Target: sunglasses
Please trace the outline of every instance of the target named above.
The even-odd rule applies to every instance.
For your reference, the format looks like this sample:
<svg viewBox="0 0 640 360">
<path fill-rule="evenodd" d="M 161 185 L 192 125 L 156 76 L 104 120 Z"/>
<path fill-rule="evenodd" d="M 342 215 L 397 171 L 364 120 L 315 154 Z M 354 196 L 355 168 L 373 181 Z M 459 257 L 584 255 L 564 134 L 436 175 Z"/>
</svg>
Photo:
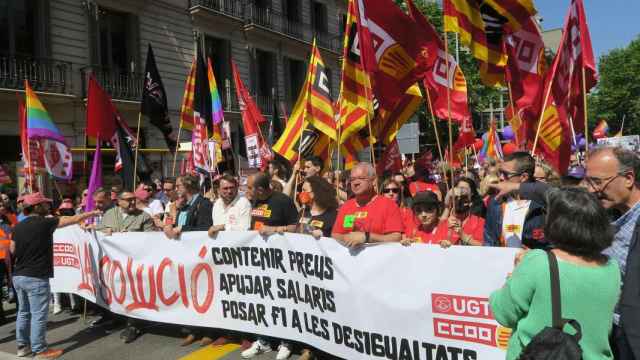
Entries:
<svg viewBox="0 0 640 360">
<path fill-rule="evenodd" d="M 385 193 L 399 193 L 400 189 L 398 188 L 386 188 L 382 191 Z"/>
<path fill-rule="evenodd" d="M 519 176 L 523 174 L 523 172 L 511 172 L 503 170 L 500 170 L 499 172 L 502 177 L 507 180 L 517 176 Z"/>
</svg>

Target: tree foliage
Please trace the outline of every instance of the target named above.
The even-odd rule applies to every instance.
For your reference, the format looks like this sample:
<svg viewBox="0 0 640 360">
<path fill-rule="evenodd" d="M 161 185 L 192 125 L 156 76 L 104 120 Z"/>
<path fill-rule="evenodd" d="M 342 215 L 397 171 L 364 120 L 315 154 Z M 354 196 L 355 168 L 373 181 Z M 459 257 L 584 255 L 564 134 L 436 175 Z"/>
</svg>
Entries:
<svg viewBox="0 0 640 360">
<path fill-rule="evenodd" d="M 600 76 L 599 82 L 588 99 L 589 113 L 590 122 L 592 126 L 600 119 L 606 119 L 613 133 L 617 132 L 620 128 L 623 117 L 625 117 L 624 134 L 640 134 L 640 35 L 626 47 L 612 50 L 599 59 L 598 71 Z"/>
</svg>

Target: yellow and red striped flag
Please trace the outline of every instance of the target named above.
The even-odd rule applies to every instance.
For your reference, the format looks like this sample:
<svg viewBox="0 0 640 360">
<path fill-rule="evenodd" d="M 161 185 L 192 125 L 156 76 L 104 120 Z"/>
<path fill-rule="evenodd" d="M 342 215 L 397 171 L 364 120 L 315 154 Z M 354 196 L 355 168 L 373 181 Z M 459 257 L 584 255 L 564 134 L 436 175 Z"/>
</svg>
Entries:
<svg viewBox="0 0 640 360">
<path fill-rule="evenodd" d="M 344 142 L 363 128 L 367 126 L 367 118 L 373 116 L 373 91 L 371 87 L 371 81 L 369 73 L 365 69 L 363 60 L 361 56 L 362 51 L 359 51 L 358 20 L 355 0 L 349 0 L 346 26 L 343 44 L 343 56 L 340 92 L 338 104 L 341 132 L 339 142 Z"/>
<path fill-rule="evenodd" d="M 379 112 L 372 126 L 373 136 L 387 146 L 395 139 L 400 128 L 415 112 L 423 101 L 423 97 L 418 86 L 414 85 L 407 90 L 405 94 L 397 103 L 394 109 L 389 112 L 383 110 Z M 358 162 L 357 153 L 370 145 L 369 140 L 368 128 L 364 128 L 357 133 L 349 138 L 344 140 L 341 146 L 341 154 L 345 161 L 345 169 L 349 169 Z"/>
<path fill-rule="evenodd" d="M 194 93 L 195 85 L 196 63 L 196 59 L 194 56 L 190 69 L 189 74 L 186 80 L 184 93 L 181 108 L 180 127 L 187 130 L 192 131 L 194 127 L 193 112 Z"/>
<path fill-rule="evenodd" d="M 336 126 L 334 118 L 334 108 L 330 98 L 326 69 L 314 40 L 306 78 L 283 133 L 272 149 L 293 163 L 297 159 L 299 150 L 305 155 L 313 154 L 318 155 L 326 150 L 331 139 L 335 141 L 337 137 Z"/>
<path fill-rule="evenodd" d="M 486 2 L 481 2 L 474 0 L 443 0 L 444 26 L 444 32 L 455 32 L 459 34 L 461 43 L 469 48 L 474 57 L 480 62 L 480 72 L 481 80 L 486 84 L 491 86 L 504 84 L 503 71 L 507 61 L 507 56 L 503 48 L 503 39 L 505 31 L 505 25 L 509 22 L 508 18 L 502 15 Z"/>
</svg>

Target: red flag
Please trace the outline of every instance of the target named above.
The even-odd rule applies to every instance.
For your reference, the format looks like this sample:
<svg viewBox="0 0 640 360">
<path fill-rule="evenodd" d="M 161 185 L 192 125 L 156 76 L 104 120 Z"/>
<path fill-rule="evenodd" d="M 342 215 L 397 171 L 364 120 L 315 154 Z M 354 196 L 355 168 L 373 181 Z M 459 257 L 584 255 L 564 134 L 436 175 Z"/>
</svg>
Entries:
<svg viewBox="0 0 640 360">
<path fill-rule="evenodd" d="M 424 77 L 424 74 L 437 57 L 438 42 L 436 38 L 417 35 L 423 32 L 421 24 L 410 17 L 395 3 L 391 0 L 359 0 L 357 8 L 357 12 L 360 17 L 358 32 L 360 42 L 361 56 L 365 69 L 371 76 L 374 94 L 379 103 L 381 108 L 388 112 L 392 110 L 411 86 Z M 371 66 L 367 65 L 371 61 Z"/>
<path fill-rule="evenodd" d="M 87 122 L 86 135 L 91 137 L 98 138 L 108 142 L 116 131 L 115 115 L 109 94 L 103 90 L 92 75 L 89 75 L 89 80 L 87 101 L 86 118 Z"/>
<path fill-rule="evenodd" d="M 562 38 L 551 69 L 552 73 L 551 78 L 551 97 L 554 103 L 559 106 L 565 106 L 566 114 L 572 116 L 575 133 L 582 133 L 584 129 L 584 111 L 582 71 L 585 75 L 585 88 L 587 92 L 596 84 L 598 76 L 596 70 L 592 47 L 582 0 L 572 0 L 565 21 Z"/>
<path fill-rule="evenodd" d="M 587 27 L 582 0 L 572 0 L 565 22 L 562 38 L 551 68 L 546 76 L 544 90 L 538 94 L 537 103 L 538 114 L 542 113 L 542 123 L 535 128 L 540 128 L 537 151 L 561 174 L 565 173 L 570 162 L 571 146 L 571 130 L 568 119 L 568 115 L 573 115 L 575 120 L 573 123 L 575 132 L 584 132 L 584 114 L 582 83 L 582 73 L 584 68 L 587 91 L 596 84 L 597 78 L 589 34 Z M 550 97 L 545 99 L 548 92 Z"/>
<path fill-rule="evenodd" d="M 251 168 L 265 168 L 267 164 L 273 157 L 272 153 L 260 130 L 260 124 L 266 121 L 242 82 L 234 62 L 231 61 L 232 70 L 242 118 L 245 137 L 245 141 L 247 152 L 248 166 Z"/>
<path fill-rule="evenodd" d="M 503 44 L 508 55 L 507 65 L 505 69 L 505 77 L 510 87 L 512 100 L 515 107 L 515 114 L 528 113 L 527 119 L 533 119 L 524 125 L 531 126 L 539 117 L 539 109 L 535 109 L 536 98 L 543 90 L 546 65 L 544 54 L 544 44 L 539 30 L 533 19 L 529 19 L 520 30 L 508 36 Z M 516 128 L 520 129 L 520 122 L 517 127 L 511 124 L 517 135 L 517 142 L 526 144 L 526 131 L 518 132 Z M 515 119 L 512 114 L 508 119 Z"/>
<path fill-rule="evenodd" d="M 458 137 L 454 145 L 453 150 L 454 148 L 454 153 L 458 153 L 459 151 L 463 150 L 467 147 L 473 145 L 475 141 L 475 136 L 476 136 L 471 119 L 468 119 L 462 123 L 459 130 Z"/>
<path fill-rule="evenodd" d="M 382 157 L 377 164 L 377 174 L 382 174 L 385 172 L 394 172 L 402 170 L 402 163 L 401 156 L 398 144 L 395 138 L 386 148 L 384 153 Z"/>
<path fill-rule="evenodd" d="M 423 53 L 426 66 L 424 85 L 428 93 L 432 110 L 437 117 L 443 119 L 448 119 L 447 91 L 449 87 L 451 115 L 452 120 L 462 122 L 471 118 L 467 102 L 467 84 L 461 69 L 452 55 L 444 53 L 444 45 L 437 32 L 424 16 L 415 6 L 413 2 L 409 0 L 408 4 L 410 17 L 419 25 L 419 38 L 430 39 L 430 42 L 423 45 Z"/>
</svg>

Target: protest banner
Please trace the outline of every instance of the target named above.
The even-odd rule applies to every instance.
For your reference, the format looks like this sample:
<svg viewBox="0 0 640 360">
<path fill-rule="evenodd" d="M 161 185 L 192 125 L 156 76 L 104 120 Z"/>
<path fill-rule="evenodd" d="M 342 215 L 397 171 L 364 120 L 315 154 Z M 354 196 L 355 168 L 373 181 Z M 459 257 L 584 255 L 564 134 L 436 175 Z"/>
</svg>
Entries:
<svg viewBox="0 0 640 360">
<path fill-rule="evenodd" d="M 161 233 L 120 233 L 108 236 L 86 232 L 75 226 L 56 230 L 54 237 L 54 259 L 55 277 L 51 280 L 52 291 L 75 293 L 116 313 L 136 318 L 169 323 L 227 329 L 298 341 L 347 359 L 410 359 L 467 360 L 504 358 L 510 330 L 497 324 L 489 308 L 488 295 L 501 286 L 512 269 L 515 249 L 479 247 L 455 247 L 444 249 L 430 245 L 415 244 L 405 247 L 398 244 L 373 245 L 351 250 L 330 238 L 315 239 L 306 235 L 295 234 L 275 235 L 265 238 L 254 232 L 220 232 L 214 240 L 204 232 L 183 233 L 180 240 L 169 240 Z"/>
<path fill-rule="evenodd" d="M 622 136 L 603 138 L 597 140 L 598 145 L 606 146 L 610 146 L 621 147 L 634 152 L 639 153 L 640 151 L 640 135 L 630 135 L 626 136 Z"/>
</svg>

